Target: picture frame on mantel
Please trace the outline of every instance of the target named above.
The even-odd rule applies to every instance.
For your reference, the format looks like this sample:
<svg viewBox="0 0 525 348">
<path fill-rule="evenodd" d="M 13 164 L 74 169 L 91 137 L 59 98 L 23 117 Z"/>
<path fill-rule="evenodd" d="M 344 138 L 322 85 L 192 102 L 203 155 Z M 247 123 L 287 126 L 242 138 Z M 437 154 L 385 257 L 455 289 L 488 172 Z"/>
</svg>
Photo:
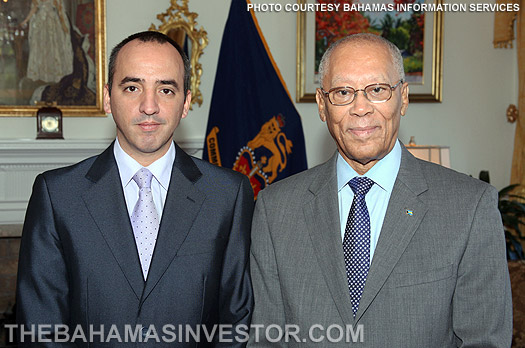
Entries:
<svg viewBox="0 0 525 348">
<path fill-rule="evenodd" d="M 384 27 L 393 28 L 391 40 L 399 46 L 404 45 L 407 49 L 401 49 L 404 58 L 406 75 L 410 87 L 409 102 L 442 102 L 443 56 L 443 12 L 406 11 L 402 13 L 381 11 L 373 12 L 343 12 L 343 1 L 341 6 L 338 12 L 327 11 L 323 12 L 297 12 L 297 24 L 296 101 L 315 103 L 315 91 L 319 86 L 317 71 L 319 61 L 329 44 L 346 35 L 361 32 L 370 32 L 381 35 Z M 396 3 L 413 2 L 409 1 L 381 1 L 397 10 Z M 415 3 L 429 3 L 442 4 L 443 0 L 428 1 L 416 0 Z M 297 4 L 314 4 L 316 0 L 297 0 Z M 378 1 L 368 0 L 361 0 L 360 5 L 373 4 L 377 5 Z M 350 5 L 354 2 L 348 1 Z"/>
<path fill-rule="evenodd" d="M 6 38 L 0 42 L 0 109 L 0 116 L 35 116 L 40 106 L 36 103 L 55 103 L 65 116 L 105 116 L 103 105 L 103 89 L 105 81 L 106 51 L 106 31 L 105 16 L 106 0 L 18 0 L 0 3 L 0 37 Z"/>
</svg>

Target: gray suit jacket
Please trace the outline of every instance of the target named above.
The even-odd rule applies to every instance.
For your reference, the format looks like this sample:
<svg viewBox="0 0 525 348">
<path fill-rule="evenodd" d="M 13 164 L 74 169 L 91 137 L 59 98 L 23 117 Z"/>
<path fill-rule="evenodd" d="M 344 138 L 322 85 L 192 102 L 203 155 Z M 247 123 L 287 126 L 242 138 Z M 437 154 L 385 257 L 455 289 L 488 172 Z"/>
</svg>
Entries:
<svg viewBox="0 0 525 348">
<path fill-rule="evenodd" d="M 340 233 L 335 156 L 326 163 L 270 186 L 259 194 L 252 227 L 251 266 L 255 303 L 252 324 L 263 324 L 256 343 L 256 331 L 252 330 L 249 347 L 273 346 L 292 347 L 318 346 L 403 347 L 425 348 L 462 347 L 509 347 L 512 333 L 512 315 L 510 285 L 506 261 L 504 235 L 497 205 L 497 192 L 492 186 L 440 166 L 416 159 L 403 147 L 401 165 L 391 196 L 358 311 L 354 320 L 352 313 Z M 268 342 L 264 329 L 273 323 L 294 333 L 288 341 Z M 274 327 L 268 330 L 271 341 L 278 339 L 279 330 Z M 343 337 L 337 340 L 342 329 Z"/>
</svg>

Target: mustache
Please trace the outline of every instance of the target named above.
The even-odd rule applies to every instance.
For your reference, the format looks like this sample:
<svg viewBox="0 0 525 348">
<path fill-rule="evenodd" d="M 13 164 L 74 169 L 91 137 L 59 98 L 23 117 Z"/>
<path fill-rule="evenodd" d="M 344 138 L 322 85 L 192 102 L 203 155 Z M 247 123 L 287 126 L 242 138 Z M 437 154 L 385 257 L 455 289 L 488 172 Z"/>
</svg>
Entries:
<svg viewBox="0 0 525 348">
<path fill-rule="evenodd" d="M 135 125 L 142 124 L 140 123 L 147 122 L 154 122 L 160 124 L 164 124 L 167 122 L 156 115 L 140 115 L 142 116 L 133 119 L 132 122 Z"/>
</svg>

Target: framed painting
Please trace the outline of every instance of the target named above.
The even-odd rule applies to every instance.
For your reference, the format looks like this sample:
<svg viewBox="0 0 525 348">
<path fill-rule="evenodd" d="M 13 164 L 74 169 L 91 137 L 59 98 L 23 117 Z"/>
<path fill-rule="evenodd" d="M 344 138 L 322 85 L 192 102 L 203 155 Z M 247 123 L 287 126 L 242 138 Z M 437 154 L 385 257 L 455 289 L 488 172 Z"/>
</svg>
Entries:
<svg viewBox="0 0 525 348">
<path fill-rule="evenodd" d="M 443 11 L 432 12 L 415 11 L 419 8 L 413 4 L 422 4 L 425 0 L 385 0 L 381 1 L 367 0 L 356 1 L 348 0 L 336 0 L 335 3 L 347 4 L 347 9 L 352 9 L 352 2 L 358 3 L 362 7 L 354 6 L 366 11 L 343 11 L 343 6 L 339 6 L 339 11 L 297 12 L 297 65 L 296 102 L 315 102 L 315 91 L 319 84 L 317 70 L 321 57 L 329 45 L 340 38 L 352 34 L 366 32 L 380 35 L 388 39 L 400 48 L 404 61 L 406 79 L 410 86 L 410 102 L 442 102 L 443 54 Z M 367 11 L 366 3 L 371 5 L 367 8 L 372 9 L 380 3 L 386 8 L 395 10 L 390 12 L 383 10 Z M 296 0 L 301 4 L 314 3 L 315 0 Z M 441 4 L 443 0 L 436 0 L 435 4 Z M 316 0 L 324 4 L 327 0 Z M 404 11 L 395 11 L 398 9 L 409 9 Z"/>
<path fill-rule="evenodd" d="M 43 105 L 57 104 L 64 116 L 106 116 L 103 107 L 103 88 L 105 80 L 105 0 L 17 0 L 0 2 L 0 80 L 0 116 L 35 116 L 38 109 Z"/>
</svg>

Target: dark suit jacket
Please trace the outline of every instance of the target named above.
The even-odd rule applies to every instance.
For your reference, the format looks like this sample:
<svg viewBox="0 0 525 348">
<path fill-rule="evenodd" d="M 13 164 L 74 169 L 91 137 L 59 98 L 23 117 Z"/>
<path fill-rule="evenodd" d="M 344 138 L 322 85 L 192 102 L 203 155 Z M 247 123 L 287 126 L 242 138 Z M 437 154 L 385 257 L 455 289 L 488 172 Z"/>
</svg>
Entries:
<svg viewBox="0 0 525 348">
<path fill-rule="evenodd" d="M 393 188 L 356 317 L 352 313 L 340 231 L 336 166 L 336 157 L 321 165 L 271 185 L 259 193 L 252 226 L 251 266 L 255 303 L 252 324 L 298 325 L 300 343 L 293 337 L 287 342 L 268 342 L 262 334 L 258 343 L 253 334 L 250 338 L 249 347 L 343 347 L 353 346 L 380 348 L 391 347 L 395 348 L 510 347 L 512 331 L 512 310 L 509 278 L 505 254 L 504 234 L 497 206 L 497 191 L 490 185 L 443 167 L 414 158 L 403 146 L 400 169 Z M 330 343 L 327 338 L 339 338 L 338 327 L 344 331 L 341 339 Z M 322 337 L 326 338 L 319 343 L 313 341 Z M 351 325 L 353 331 L 347 331 L 346 325 Z M 308 331 L 313 328 L 312 336 Z"/>
<path fill-rule="evenodd" d="M 124 325 L 130 325 L 135 329 L 137 324 L 147 327 L 139 335 L 143 335 L 153 325 L 161 341 L 174 339 L 170 331 L 175 333 L 175 343 L 158 343 L 152 330 L 145 346 L 195 347 L 195 343 L 185 343 L 187 336 L 180 337 L 178 327 L 188 324 L 195 330 L 199 324 L 214 324 L 249 325 L 252 309 L 252 292 L 249 271 L 249 236 L 253 205 L 253 192 L 246 177 L 189 156 L 178 146 L 149 276 L 144 282 L 117 165 L 110 145 L 102 154 L 72 166 L 46 172 L 36 178 L 25 219 L 20 252 L 17 297 L 17 320 L 19 324 L 68 324 L 71 336 L 77 325 L 81 325 L 89 341 L 89 324 L 98 332 L 104 324 L 106 340 L 111 325 L 115 324 L 124 342 Z M 101 343 L 92 344 L 77 342 L 80 346 L 105 346 Z M 115 346 L 119 342 L 112 340 L 106 346 Z M 228 342 L 227 347 L 241 346 Z M 175 326 L 164 329 L 167 323 Z M 41 343 L 34 346 L 47 346 Z"/>
</svg>

